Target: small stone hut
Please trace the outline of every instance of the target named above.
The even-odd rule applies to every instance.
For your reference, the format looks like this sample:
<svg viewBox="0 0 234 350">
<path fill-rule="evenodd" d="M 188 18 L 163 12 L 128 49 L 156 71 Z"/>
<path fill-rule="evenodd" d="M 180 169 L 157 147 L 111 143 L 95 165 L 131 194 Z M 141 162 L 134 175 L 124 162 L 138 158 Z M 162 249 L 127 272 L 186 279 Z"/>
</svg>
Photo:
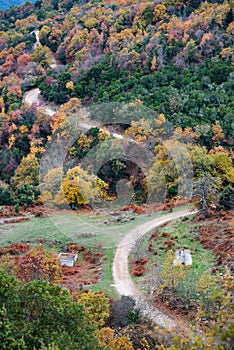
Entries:
<svg viewBox="0 0 234 350">
<path fill-rule="evenodd" d="M 191 266 L 192 264 L 192 257 L 190 251 L 191 250 L 185 249 L 180 249 L 175 252 L 175 258 L 173 262 L 174 265 L 176 266 L 180 265 Z"/>
<path fill-rule="evenodd" d="M 66 253 L 60 252 L 58 256 L 59 261 L 61 266 L 66 266 L 73 267 L 75 264 L 77 260 L 77 254 L 70 253 Z"/>
</svg>

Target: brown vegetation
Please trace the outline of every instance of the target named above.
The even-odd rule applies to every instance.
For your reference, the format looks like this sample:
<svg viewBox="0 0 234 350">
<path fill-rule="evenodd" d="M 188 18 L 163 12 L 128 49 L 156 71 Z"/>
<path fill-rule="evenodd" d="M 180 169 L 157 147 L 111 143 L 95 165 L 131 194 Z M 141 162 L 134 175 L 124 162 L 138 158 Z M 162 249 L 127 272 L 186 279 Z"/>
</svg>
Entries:
<svg viewBox="0 0 234 350">
<path fill-rule="evenodd" d="M 134 276 L 138 277 L 142 276 L 145 272 L 146 268 L 146 264 L 148 261 L 148 259 L 146 258 L 139 258 L 141 259 L 136 259 L 132 260 L 131 265 L 131 272 Z"/>
</svg>

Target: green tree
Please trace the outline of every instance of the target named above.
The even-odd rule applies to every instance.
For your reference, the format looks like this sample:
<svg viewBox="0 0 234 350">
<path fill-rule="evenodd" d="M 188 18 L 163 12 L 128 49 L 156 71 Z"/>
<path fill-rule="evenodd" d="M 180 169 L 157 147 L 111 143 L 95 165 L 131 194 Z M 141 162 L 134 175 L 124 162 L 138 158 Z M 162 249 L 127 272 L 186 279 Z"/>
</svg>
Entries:
<svg viewBox="0 0 234 350">
<path fill-rule="evenodd" d="M 4 186 L 1 186 L 1 183 L 0 186 L 0 205 L 12 205 L 14 202 L 12 195 L 8 187 Z"/>
<path fill-rule="evenodd" d="M 15 338 L 15 329 L 11 321 L 8 317 L 6 308 L 4 306 L 0 311 L 0 337 L 1 349 L 4 350 L 22 350 L 27 349 L 26 346 L 23 336 L 19 339 Z"/>
<path fill-rule="evenodd" d="M 234 207 L 234 190 L 233 186 L 229 185 L 221 192 L 219 202 L 222 208 L 226 210 L 233 209 Z"/>
<path fill-rule="evenodd" d="M 5 270 L 0 269 L 0 305 L 5 305 L 5 310 L 0 315 L 0 322 L 4 321 L 9 330 L 9 337 L 5 337 L 6 345 L 1 343 L 2 349 L 24 349 L 24 347 L 13 347 L 13 345 L 21 342 L 26 344 L 26 349 L 32 350 L 40 348 L 43 343 L 46 347 L 53 344 L 61 349 L 76 350 L 84 349 L 85 350 L 101 349 L 97 340 L 95 326 L 87 323 L 83 306 L 79 303 L 73 301 L 68 290 L 63 288 L 59 285 L 53 286 L 46 281 L 40 280 L 34 281 L 21 285 L 13 276 L 9 276 Z"/>
</svg>

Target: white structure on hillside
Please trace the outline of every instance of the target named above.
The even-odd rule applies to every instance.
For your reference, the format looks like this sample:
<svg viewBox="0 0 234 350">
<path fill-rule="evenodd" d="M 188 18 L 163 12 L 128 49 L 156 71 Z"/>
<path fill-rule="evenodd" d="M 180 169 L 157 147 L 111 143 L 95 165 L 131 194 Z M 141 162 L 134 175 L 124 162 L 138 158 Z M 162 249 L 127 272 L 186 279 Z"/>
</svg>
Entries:
<svg viewBox="0 0 234 350">
<path fill-rule="evenodd" d="M 190 250 L 185 249 L 180 249 L 175 252 L 175 258 L 173 262 L 173 263 L 175 266 L 182 265 L 182 264 L 186 266 L 191 266 L 192 264 L 192 257 L 190 251 Z"/>
<path fill-rule="evenodd" d="M 73 267 L 77 260 L 77 254 L 68 253 L 64 253 L 60 252 L 58 258 L 61 266 L 66 266 Z"/>
</svg>

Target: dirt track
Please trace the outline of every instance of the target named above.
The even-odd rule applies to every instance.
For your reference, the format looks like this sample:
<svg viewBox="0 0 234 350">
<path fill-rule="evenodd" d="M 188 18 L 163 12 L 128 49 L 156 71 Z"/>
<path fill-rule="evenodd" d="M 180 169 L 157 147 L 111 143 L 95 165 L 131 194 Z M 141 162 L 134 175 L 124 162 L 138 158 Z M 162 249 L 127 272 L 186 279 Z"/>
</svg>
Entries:
<svg viewBox="0 0 234 350">
<path fill-rule="evenodd" d="M 114 260 L 113 265 L 113 270 L 114 284 L 117 291 L 120 295 L 130 296 L 136 301 L 136 305 L 140 308 L 142 313 L 147 316 L 151 319 L 157 324 L 166 328 L 175 328 L 178 324 L 176 321 L 170 318 L 165 314 L 160 311 L 155 307 L 151 305 L 149 301 L 144 297 L 140 290 L 137 289 L 131 278 L 128 267 L 128 257 L 130 252 L 133 248 L 137 240 L 149 231 L 154 228 L 160 226 L 166 222 L 194 214 L 196 212 L 190 212 L 187 210 L 174 213 L 167 214 L 155 219 L 149 221 L 128 232 L 119 244 L 116 251 Z"/>
<path fill-rule="evenodd" d="M 40 89 L 38 88 L 34 88 L 26 93 L 24 97 L 24 103 L 28 104 L 29 106 L 33 105 L 33 104 L 39 108 L 43 109 L 48 115 L 53 116 L 56 112 L 61 106 L 56 106 L 51 103 L 47 102 L 45 102 L 40 93 Z M 80 119 L 79 124 L 80 128 L 84 131 L 87 131 L 92 128 L 99 127 L 101 131 L 102 129 L 99 122 L 95 120 L 90 121 L 87 115 L 87 112 L 83 111 L 84 119 L 84 120 Z M 111 134 L 114 138 L 123 139 L 123 135 L 116 133 L 111 133 Z M 108 130 L 104 131 L 108 134 L 110 134 L 110 133 Z M 128 140 L 132 140 L 128 138 Z"/>
</svg>

